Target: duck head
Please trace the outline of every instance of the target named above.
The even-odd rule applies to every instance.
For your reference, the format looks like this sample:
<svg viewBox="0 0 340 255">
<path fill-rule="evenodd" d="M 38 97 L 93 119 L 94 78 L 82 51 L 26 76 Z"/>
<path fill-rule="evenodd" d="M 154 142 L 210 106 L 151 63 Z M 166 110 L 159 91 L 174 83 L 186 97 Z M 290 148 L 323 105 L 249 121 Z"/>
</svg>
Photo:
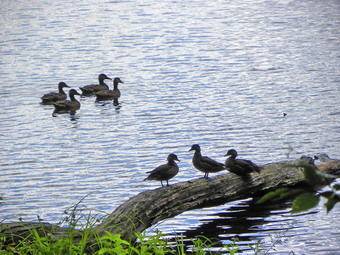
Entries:
<svg viewBox="0 0 340 255">
<path fill-rule="evenodd" d="M 116 77 L 115 79 L 114 77 L 113 83 L 116 84 L 120 83 L 124 83 L 120 78 Z"/>
<path fill-rule="evenodd" d="M 168 161 L 172 161 L 175 160 L 180 162 L 180 161 L 177 156 L 178 155 L 176 155 L 172 153 L 170 154 L 169 154 L 167 159 Z"/>
<path fill-rule="evenodd" d="M 193 144 L 195 145 L 192 145 L 191 149 L 188 151 L 194 151 L 192 150 L 198 151 L 202 150 L 201 149 L 199 145 L 197 144 Z"/>
<path fill-rule="evenodd" d="M 112 80 L 112 79 L 108 77 L 108 76 L 104 74 L 100 74 L 98 77 L 98 79 L 103 81 L 103 80 L 107 79 Z"/>
<path fill-rule="evenodd" d="M 72 94 L 72 96 L 76 95 L 80 95 L 78 96 L 82 95 L 78 93 L 75 89 L 71 89 L 69 92 L 69 94 L 70 98 Z"/>
<path fill-rule="evenodd" d="M 58 87 L 61 88 L 66 88 L 64 87 L 70 88 L 67 84 L 63 82 L 59 82 Z"/>
<path fill-rule="evenodd" d="M 227 154 L 224 156 L 231 156 L 235 158 L 238 156 L 237 151 L 235 149 L 231 149 L 229 150 L 228 150 Z"/>
</svg>

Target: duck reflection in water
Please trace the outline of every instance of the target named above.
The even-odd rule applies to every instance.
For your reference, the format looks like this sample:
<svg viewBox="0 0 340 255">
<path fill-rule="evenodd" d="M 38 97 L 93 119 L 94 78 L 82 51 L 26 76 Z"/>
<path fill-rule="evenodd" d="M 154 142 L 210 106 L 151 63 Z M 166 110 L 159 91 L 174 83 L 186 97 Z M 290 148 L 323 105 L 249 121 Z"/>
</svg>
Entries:
<svg viewBox="0 0 340 255">
<path fill-rule="evenodd" d="M 168 155 L 167 160 L 167 164 L 162 165 L 158 167 L 151 171 L 147 172 L 149 176 L 143 180 L 150 180 L 161 181 L 161 185 L 164 186 L 162 181 L 166 181 L 168 187 L 169 185 L 168 180 L 172 178 L 178 174 L 179 170 L 179 168 L 175 161 L 180 161 L 176 155 L 172 153 Z"/>
<path fill-rule="evenodd" d="M 225 209 L 221 208 L 218 213 L 208 214 L 203 217 L 204 211 L 200 215 L 199 224 L 197 227 L 185 226 L 176 231 L 183 235 L 184 243 L 189 246 L 192 244 L 191 239 L 201 235 L 213 240 L 221 240 L 215 243 L 214 247 L 223 247 L 225 243 L 234 240 L 235 244 L 243 246 L 245 250 L 249 249 L 247 245 L 254 245 L 254 240 L 263 238 L 263 236 L 269 233 L 285 235 L 283 234 L 296 226 L 296 219 L 292 218 L 289 209 L 291 205 L 290 200 L 286 201 L 276 201 L 275 203 L 271 203 L 258 205 L 252 200 L 247 200 L 226 208 Z M 283 215 L 283 216 L 276 219 L 276 215 Z M 286 214 L 282 212 L 286 210 Z"/>
<path fill-rule="evenodd" d="M 119 113 L 122 106 L 122 104 L 120 103 L 118 98 L 114 99 L 113 98 L 113 102 L 109 101 L 96 101 L 96 106 L 101 107 L 104 111 L 105 112 L 101 111 L 101 113 L 105 113 L 107 109 L 108 110 L 112 110 L 112 105 L 118 114 Z"/>
<path fill-rule="evenodd" d="M 71 89 L 69 92 L 69 94 L 70 100 L 59 101 L 57 102 L 52 103 L 55 108 L 52 115 L 55 116 L 57 115 L 55 114 L 69 113 L 72 115 L 74 115 L 76 111 L 80 109 L 80 103 L 75 97 L 75 95 L 80 95 L 75 89 Z"/>
</svg>

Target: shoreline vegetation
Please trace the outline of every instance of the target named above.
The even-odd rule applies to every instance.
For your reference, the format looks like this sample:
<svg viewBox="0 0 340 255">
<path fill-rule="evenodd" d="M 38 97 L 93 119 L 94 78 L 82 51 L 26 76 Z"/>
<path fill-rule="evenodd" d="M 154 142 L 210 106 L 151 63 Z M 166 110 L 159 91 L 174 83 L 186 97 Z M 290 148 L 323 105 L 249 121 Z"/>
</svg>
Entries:
<svg viewBox="0 0 340 255">
<path fill-rule="evenodd" d="M 318 205 L 321 197 L 326 199 L 325 207 L 328 213 L 340 199 L 339 193 L 340 185 L 331 185 L 338 175 L 340 168 L 340 161 L 334 160 L 323 162 L 317 167 L 304 158 L 294 161 L 282 162 L 265 165 L 261 167 L 261 173 L 253 173 L 247 179 L 232 174 L 220 175 L 210 179 L 202 178 L 169 186 L 143 192 L 129 200 L 120 206 L 98 225 L 98 219 L 90 215 L 84 215 L 80 217 L 87 217 L 85 226 L 81 229 L 77 229 L 80 218 L 78 216 L 78 207 L 82 200 L 71 208 L 69 215 L 65 219 L 69 224 L 70 228 L 64 228 L 44 222 L 26 222 L 4 223 L 0 224 L 0 254 L 126 254 L 219 254 L 224 251 L 234 255 L 242 250 L 233 242 L 218 248 L 213 246 L 219 240 L 212 240 L 203 236 L 198 236 L 194 239 L 184 240 L 183 236 L 178 236 L 175 240 L 169 240 L 162 232 L 156 232 L 151 236 L 146 236 L 146 229 L 164 219 L 173 217 L 185 211 L 206 207 L 210 207 L 241 199 L 253 197 L 257 204 L 268 203 L 273 203 L 287 199 L 294 199 L 292 207 L 292 214 L 306 211 Z M 264 254 L 275 247 L 275 240 L 270 248 L 265 248 L 262 242 L 258 241 L 248 247 L 252 254 Z M 323 186 L 329 186 L 331 191 L 323 192 L 317 192 Z"/>
</svg>

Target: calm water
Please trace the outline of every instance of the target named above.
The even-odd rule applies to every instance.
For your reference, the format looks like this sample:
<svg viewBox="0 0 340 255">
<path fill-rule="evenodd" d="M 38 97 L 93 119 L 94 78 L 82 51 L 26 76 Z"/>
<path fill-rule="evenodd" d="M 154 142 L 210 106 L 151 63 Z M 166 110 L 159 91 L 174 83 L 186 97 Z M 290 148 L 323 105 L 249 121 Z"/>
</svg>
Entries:
<svg viewBox="0 0 340 255">
<path fill-rule="evenodd" d="M 85 210 L 105 215 L 129 198 L 143 191 L 160 187 L 158 182 L 143 182 L 146 172 L 163 163 L 169 153 L 176 153 L 180 160 L 180 172 L 170 183 L 185 181 L 203 176 L 191 166 L 192 153 L 188 151 L 193 143 L 200 143 L 204 154 L 223 162 L 226 151 L 230 148 L 236 148 L 241 156 L 261 164 L 323 152 L 340 159 L 340 42 L 340 4 L 338 0 L 312 1 L 267 0 L 229 1 L 99 1 L 89 0 L 80 2 L 35 0 L 29 2 L 2 0 L 0 9 L 1 35 L 0 44 L 1 112 L 0 116 L 1 166 L 2 171 L 0 193 L 4 200 L 0 205 L 0 219 L 6 222 L 17 221 L 21 218 L 26 221 L 37 220 L 37 215 L 45 221 L 56 223 L 66 216 L 62 212 L 86 196 L 81 205 Z M 236 236 L 244 246 L 260 239 L 269 244 L 276 234 L 284 241 L 274 253 L 319 254 L 334 254 L 340 247 L 339 205 L 327 216 L 322 207 L 308 214 L 292 218 L 286 205 L 276 208 L 253 208 L 244 201 L 211 208 L 187 212 L 154 227 L 170 234 L 176 233 L 216 235 L 226 243 Z M 58 82 L 63 81 L 74 88 L 96 82 L 99 73 L 104 73 L 111 77 L 119 77 L 126 83 L 119 86 L 122 93 L 119 107 L 109 104 L 95 103 L 93 97 L 80 99 L 82 106 L 75 116 L 63 115 L 52 117 L 53 107 L 39 105 L 41 95 L 56 90 Z"/>
</svg>

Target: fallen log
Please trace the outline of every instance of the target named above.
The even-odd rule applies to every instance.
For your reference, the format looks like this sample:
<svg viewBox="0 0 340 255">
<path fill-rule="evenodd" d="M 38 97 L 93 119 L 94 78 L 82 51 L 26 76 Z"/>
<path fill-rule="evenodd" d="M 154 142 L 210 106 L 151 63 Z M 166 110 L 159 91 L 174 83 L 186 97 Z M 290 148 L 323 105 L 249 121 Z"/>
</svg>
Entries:
<svg viewBox="0 0 340 255">
<path fill-rule="evenodd" d="M 186 211 L 200 208 L 216 206 L 229 202 L 257 196 L 278 188 L 285 187 L 310 187 L 311 185 L 305 180 L 304 169 L 307 167 L 315 167 L 314 165 L 299 160 L 294 161 L 275 163 L 262 166 L 260 173 L 253 173 L 247 177 L 243 177 L 230 173 L 219 175 L 208 179 L 202 178 L 179 183 L 143 192 L 125 202 L 113 211 L 103 222 L 92 229 L 95 234 L 101 236 L 107 231 L 121 234 L 123 239 L 128 240 L 134 240 L 134 232 L 141 232 L 162 220 L 174 217 Z M 31 229 L 38 229 L 45 233 L 51 233 L 57 237 L 66 237 L 69 233 L 69 229 L 63 228 L 45 223 L 34 223 L 20 222 L 18 223 L 9 223 L 0 225 L 0 236 L 4 236 L 11 242 L 15 242 L 29 235 Z M 334 160 L 323 162 L 317 167 L 325 173 L 330 173 L 334 174 L 340 170 L 340 161 Z M 82 231 L 78 230 L 74 230 L 74 239 L 81 238 Z"/>
</svg>

